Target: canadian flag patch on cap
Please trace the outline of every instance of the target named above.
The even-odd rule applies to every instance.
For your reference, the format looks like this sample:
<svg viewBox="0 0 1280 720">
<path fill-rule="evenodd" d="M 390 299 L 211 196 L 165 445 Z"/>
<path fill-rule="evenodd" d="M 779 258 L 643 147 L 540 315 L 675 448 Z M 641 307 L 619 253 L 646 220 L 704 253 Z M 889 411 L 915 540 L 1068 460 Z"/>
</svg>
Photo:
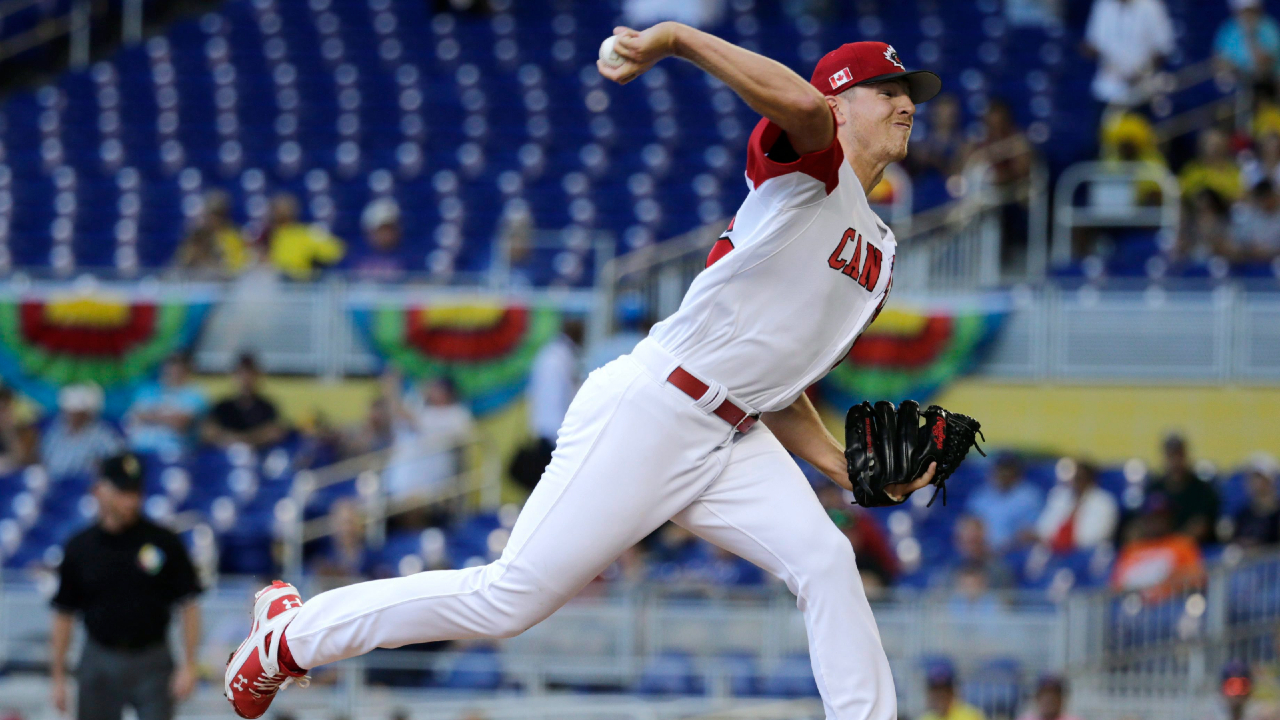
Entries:
<svg viewBox="0 0 1280 720">
<path fill-rule="evenodd" d="M 833 90 L 843 84 L 852 80 L 852 76 L 848 67 L 845 67 L 830 77 L 831 86 Z"/>
</svg>

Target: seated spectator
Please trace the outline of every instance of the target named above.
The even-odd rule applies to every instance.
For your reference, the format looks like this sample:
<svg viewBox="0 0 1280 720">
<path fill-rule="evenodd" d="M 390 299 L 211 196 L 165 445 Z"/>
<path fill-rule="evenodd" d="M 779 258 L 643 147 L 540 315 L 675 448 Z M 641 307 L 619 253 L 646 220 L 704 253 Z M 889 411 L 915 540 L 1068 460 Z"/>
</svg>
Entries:
<svg viewBox="0 0 1280 720">
<path fill-rule="evenodd" d="M 342 441 L 343 455 L 349 457 L 385 450 L 391 447 L 394 439 L 390 404 L 385 397 L 380 395 L 371 401 L 365 418 L 360 424 L 344 433 Z"/>
<path fill-rule="evenodd" d="M 1226 256 L 1232 252 L 1229 227 L 1229 216 L 1230 208 L 1227 202 L 1213 190 L 1203 189 L 1183 201 L 1183 218 L 1179 229 L 1180 233 L 1173 254 L 1175 259 L 1188 259 L 1205 260 L 1212 256 Z"/>
<path fill-rule="evenodd" d="M 38 436 L 31 419 L 21 406 L 12 388 L 0 385 L 0 474 L 7 474 L 34 462 L 37 456 Z"/>
<path fill-rule="evenodd" d="M 458 398 L 453 383 L 442 377 L 419 381 L 412 392 L 401 394 L 402 381 L 396 372 L 387 372 L 383 378 L 383 394 L 387 399 L 392 420 L 393 436 L 391 455 L 384 474 L 384 488 L 391 497 L 401 498 L 413 495 L 429 495 L 447 491 L 457 479 L 463 467 L 460 446 L 468 441 L 475 429 L 471 411 Z"/>
<path fill-rule="evenodd" d="M 332 578 L 353 579 L 373 575 L 378 557 L 366 548 L 366 532 L 364 516 L 356 500 L 348 497 L 333 501 L 329 511 L 329 520 L 332 533 L 328 538 L 328 547 L 312 560 L 312 571 L 319 575 Z"/>
<path fill-rule="evenodd" d="M 897 559 L 883 529 L 874 515 L 862 508 L 846 501 L 842 488 L 824 480 L 817 488 L 818 498 L 837 527 L 850 541 L 855 553 L 855 559 L 866 586 L 868 578 L 879 587 L 886 587 L 893 584 L 899 572 Z"/>
<path fill-rule="evenodd" d="M 920 138 L 913 138 L 910 155 L 905 161 L 912 174 L 936 172 L 945 178 L 956 174 L 961 170 L 960 163 L 966 142 L 961 124 L 961 111 L 959 102 L 954 94 L 943 92 L 925 106 L 924 132 Z"/>
<path fill-rule="evenodd" d="M 1255 145 L 1254 151 L 1247 154 L 1241 161 L 1242 180 L 1248 188 L 1253 188 L 1264 179 L 1271 181 L 1273 187 L 1280 182 L 1280 133 L 1275 130 L 1269 130 L 1260 134 Z"/>
<path fill-rule="evenodd" d="M 221 190 L 213 190 L 205 194 L 203 212 L 189 230 L 187 235 L 176 251 L 174 263 L 178 268 L 198 277 L 231 277 L 242 271 L 250 259 L 243 236 L 231 217 L 231 201 L 228 194 Z"/>
<path fill-rule="evenodd" d="M 149 383 L 139 389 L 125 417 L 125 431 L 131 448 L 136 451 L 157 453 L 175 459 L 188 452 L 194 439 L 195 422 L 207 409 L 207 400 L 202 390 L 191 381 L 191 357 L 185 353 L 178 353 L 169 357 L 163 364 L 159 382 Z"/>
<path fill-rule="evenodd" d="M 992 551 L 986 539 L 985 528 L 982 520 L 971 515 L 964 515 L 957 520 L 954 529 L 954 544 L 956 565 L 960 567 L 975 565 L 985 568 L 987 582 L 990 587 L 1002 589 L 1012 586 L 1012 573 L 1001 557 Z"/>
<path fill-rule="evenodd" d="M 264 235 L 271 263 L 277 270 L 290 279 L 302 281 L 312 279 L 321 268 L 334 265 L 341 260 L 345 253 L 345 245 L 321 226 L 303 224 L 299 219 L 299 208 L 297 198 L 289 193 L 280 193 L 272 199 L 269 223 L 265 230 Z"/>
<path fill-rule="evenodd" d="M 1161 492 L 1168 498 L 1172 514 L 1173 530 L 1186 535 L 1201 544 L 1210 543 L 1215 540 L 1215 526 L 1219 513 L 1219 499 L 1216 491 L 1210 483 L 1196 476 L 1192 469 L 1184 440 L 1180 435 L 1172 434 L 1165 439 L 1163 447 L 1165 462 L 1165 471 L 1163 475 L 1153 477 L 1146 492 Z"/>
<path fill-rule="evenodd" d="M 1101 105 L 1131 107 L 1145 102 L 1149 96 L 1151 81 L 1166 59 L 1175 49 L 1174 31 L 1163 0 L 1094 0 L 1088 19 L 1083 50 L 1085 57 L 1098 60 L 1098 68 L 1092 84 L 1092 96 Z"/>
<path fill-rule="evenodd" d="M 990 101 L 982 122 L 982 138 L 968 147 L 964 161 L 966 165 L 983 164 L 990 167 L 989 181 L 998 189 L 1015 189 L 1029 177 L 1033 158 L 1032 146 L 1016 122 L 1011 108 L 1005 101 L 994 99 Z"/>
<path fill-rule="evenodd" d="M 926 669 L 926 692 L 927 709 L 919 720 L 985 720 L 983 713 L 977 708 L 966 703 L 956 695 L 956 674 L 953 666 L 949 663 L 935 663 Z"/>
<path fill-rule="evenodd" d="M 1020 720 L 1080 720 L 1076 717 L 1065 713 L 1067 690 L 1065 678 L 1055 675 L 1045 675 L 1038 680 L 1033 709 L 1021 716 Z"/>
<path fill-rule="evenodd" d="M 367 252 L 354 263 L 353 272 L 360 280 L 391 281 L 400 279 L 410 270 L 410 264 L 401 245 L 402 235 L 400 207 L 393 198 L 380 198 L 372 201 L 365 207 L 361 217 L 361 224 L 368 247 Z"/>
<path fill-rule="evenodd" d="M 1003 552 L 1033 539 L 1036 520 L 1044 503 L 1044 496 L 1040 489 L 1024 480 L 1022 461 L 1013 453 L 1004 453 L 996 459 L 991 473 L 984 485 L 970 495 L 966 504 L 966 512 L 982 520 L 986 533 L 986 540 L 995 552 Z"/>
<path fill-rule="evenodd" d="M 1104 162 L 1111 163 L 1123 162 L 1142 163 L 1149 168 L 1152 175 L 1159 176 L 1168 172 L 1167 161 L 1158 148 L 1158 141 L 1154 128 L 1146 117 L 1136 112 L 1122 112 L 1114 115 L 1104 122 L 1101 135 L 1101 157 Z M 1110 206 L 1122 204 L 1126 206 L 1150 206 L 1160 204 L 1162 197 L 1161 187 L 1157 180 L 1145 178 L 1119 189 L 1109 184 L 1105 186 L 1109 192 L 1124 192 L 1123 202 L 1107 198 L 1104 202 Z M 1092 188 L 1094 203 L 1099 205 L 1098 182 Z"/>
<path fill-rule="evenodd" d="M 1112 572 L 1111 585 L 1114 590 L 1126 592 L 1138 591 L 1148 602 L 1156 602 L 1177 593 L 1201 586 L 1204 578 L 1204 569 L 1200 549 L 1192 538 L 1175 530 L 1173 503 L 1167 495 L 1158 492 L 1148 495 L 1141 514 L 1131 524 L 1129 530 L 1130 539 L 1122 546 Z"/>
<path fill-rule="evenodd" d="M 1268 263 L 1280 255 L 1280 194 L 1271 180 L 1264 178 L 1254 186 L 1247 199 L 1234 207 L 1232 217 L 1230 259 L 1243 263 Z"/>
<path fill-rule="evenodd" d="M 1111 542 L 1119 520 L 1119 506 L 1114 496 L 1096 485 L 1096 468 L 1090 462 L 1075 462 L 1075 469 L 1068 483 L 1059 483 L 1051 490 L 1044 508 L 1036 524 L 1036 532 L 1040 540 L 1056 554 L 1065 554 L 1076 550 L 1091 549 Z"/>
<path fill-rule="evenodd" d="M 261 376 L 256 360 L 252 355 L 246 354 L 239 358 L 235 372 L 236 390 L 234 394 L 218 402 L 209 413 L 204 424 L 203 433 L 206 441 L 224 447 L 237 443 L 246 443 L 259 448 L 272 445 L 283 439 L 286 431 L 274 403 L 259 392 Z"/>
<path fill-rule="evenodd" d="M 1276 461 L 1266 455 L 1253 458 L 1247 471 L 1246 484 L 1249 500 L 1248 504 L 1235 514 L 1231 541 L 1247 547 L 1271 546 L 1280 543 L 1280 500 L 1277 496 L 1276 481 Z"/>
<path fill-rule="evenodd" d="M 1000 601 L 990 589 L 986 566 L 976 563 L 969 563 L 960 567 L 954 575 L 954 584 L 947 605 L 948 612 L 955 614 L 993 614 L 1001 609 Z"/>
<path fill-rule="evenodd" d="M 73 477 L 93 477 L 101 461 L 123 450 L 123 441 L 116 429 L 100 417 L 103 401 L 103 392 L 96 384 L 66 385 L 58 394 L 59 412 L 45 430 L 41 442 L 41 462 L 54 479 Z"/>
<path fill-rule="evenodd" d="M 1218 66 L 1233 73 L 1247 86 L 1272 81 L 1280 68 L 1280 25 L 1263 11 L 1262 0 L 1228 0 L 1234 14 L 1220 25 L 1214 40 L 1214 56 Z"/>
<path fill-rule="evenodd" d="M 1229 140 L 1225 133 L 1215 128 L 1208 128 L 1199 134 L 1197 155 L 1184 166 L 1179 174 L 1179 180 L 1184 196 L 1192 197 L 1204 189 L 1211 190 L 1228 203 L 1233 203 L 1241 197 L 1243 190 L 1243 182 L 1240 168 L 1231 152 Z"/>
</svg>

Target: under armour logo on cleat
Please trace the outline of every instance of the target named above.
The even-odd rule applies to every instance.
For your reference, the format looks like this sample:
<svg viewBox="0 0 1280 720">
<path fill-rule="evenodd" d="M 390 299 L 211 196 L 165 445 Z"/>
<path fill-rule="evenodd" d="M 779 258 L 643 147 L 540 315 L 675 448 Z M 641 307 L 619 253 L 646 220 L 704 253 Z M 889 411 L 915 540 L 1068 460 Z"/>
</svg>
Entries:
<svg viewBox="0 0 1280 720">
<path fill-rule="evenodd" d="M 295 607 L 300 607 L 302 604 L 300 600 L 285 599 L 283 604 L 285 609 L 291 609 Z"/>
<path fill-rule="evenodd" d="M 238 674 L 236 682 L 232 683 L 232 687 L 239 691 L 243 691 L 244 687 L 247 682 L 247 679 L 243 677 L 243 675 Z"/>
</svg>

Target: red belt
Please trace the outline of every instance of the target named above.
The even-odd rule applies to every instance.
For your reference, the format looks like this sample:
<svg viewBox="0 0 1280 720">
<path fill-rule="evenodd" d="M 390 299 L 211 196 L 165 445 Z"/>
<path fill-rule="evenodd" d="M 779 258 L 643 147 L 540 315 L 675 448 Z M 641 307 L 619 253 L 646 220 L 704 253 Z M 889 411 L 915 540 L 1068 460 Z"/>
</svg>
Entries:
<svg viewBox="0 0 1280 720">
<path fill-rule="evenodd" d="M 737 432 L 745 433 L 758 421 L 758 415 L 752 415 L 743 410 L 733 403 L 727 398 L 712 412 L 731 425 Z M 709 387 L 681 367 L 677 367 L 668 377 L 667 381 L 695 400 L 701 399 L 708 392 Z"/>
</svg>

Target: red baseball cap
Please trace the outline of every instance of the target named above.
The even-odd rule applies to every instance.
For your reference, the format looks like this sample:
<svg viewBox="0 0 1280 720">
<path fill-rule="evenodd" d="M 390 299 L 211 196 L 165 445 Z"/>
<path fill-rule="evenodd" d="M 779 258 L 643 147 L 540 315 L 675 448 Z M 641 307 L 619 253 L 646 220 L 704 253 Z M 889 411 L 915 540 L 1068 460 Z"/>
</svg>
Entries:
<svg viewBox="0 0 1280 720">
<path fill-rule="evenodd" d="M 923 103 L 935 97 L 941 90 L 941 79 L 933 72 L 922 70 L 908 71 L 892 46 L 882 42 L 865 41 L 845 44 L 825 55 L 817 64 L 810 82 L 825 95 L 836 95 L 856 85 L 903 78 L 909 84 L 911 100 L 916 103 Z"/>
</svg>

